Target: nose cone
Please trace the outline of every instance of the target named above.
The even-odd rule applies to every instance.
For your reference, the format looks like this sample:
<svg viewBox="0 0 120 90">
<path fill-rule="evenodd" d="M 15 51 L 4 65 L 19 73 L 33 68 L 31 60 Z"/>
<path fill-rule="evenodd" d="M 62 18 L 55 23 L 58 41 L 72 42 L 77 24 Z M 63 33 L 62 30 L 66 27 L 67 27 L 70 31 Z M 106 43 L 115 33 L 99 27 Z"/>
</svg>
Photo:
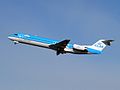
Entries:
<svg viewBox="0 0 120 90">
<path fill-rule="evenodd" d="M 8 39 L 13 40 L 13 37 L 9 36 L 8 35 Z"/>
<path fill-rule="evenodd" d="M 8 34 L 8 39 L 13 40 L 14 40 L 15 36 L 14 34 L 10 34 L 9 36 Z"/>
<path fill-rule="evenodd" d="M 10 34 L 9 36 L 8 34 L 8 39 L 13 40 L 14 40 L 15 37 L 14 34 Z"/>
</svg>

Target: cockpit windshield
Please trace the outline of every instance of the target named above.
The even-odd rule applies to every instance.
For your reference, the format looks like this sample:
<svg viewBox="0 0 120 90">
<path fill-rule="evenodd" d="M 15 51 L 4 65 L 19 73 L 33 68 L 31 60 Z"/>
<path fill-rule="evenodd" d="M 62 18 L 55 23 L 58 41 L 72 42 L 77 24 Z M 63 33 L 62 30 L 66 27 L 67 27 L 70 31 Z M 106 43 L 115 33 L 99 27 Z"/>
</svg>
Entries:
<svg viewBox="0 0 120 90">
<path fill-rule="evenodd" d="M 17 36 L 19 34 L 13 34 Z"/>
</svg>

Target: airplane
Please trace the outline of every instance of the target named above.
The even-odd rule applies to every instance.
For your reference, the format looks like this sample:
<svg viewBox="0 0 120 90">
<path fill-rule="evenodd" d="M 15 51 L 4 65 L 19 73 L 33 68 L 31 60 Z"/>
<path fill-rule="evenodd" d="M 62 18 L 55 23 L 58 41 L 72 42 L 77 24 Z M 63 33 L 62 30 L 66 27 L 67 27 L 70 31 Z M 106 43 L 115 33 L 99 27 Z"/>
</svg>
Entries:
<svg viewBox="0 0 120 90">
<path fill-rule="evenodd" d="M 16 33 L 18 34 L 10 34 L 8 37 L 8 39 L 12 40 L 15 43 L 13 44 L 17 44 L 19 43 L 31 45 L 45 48 L 51 49 L 56 51 L 56 55 L 69 53 L 76 54 L 101 54 L 103 50 L 106 46 L 110 46 L 112 41 L 115 41 L 113 40 L 106 40 L 102 39 L 97 41 L 95 44 L 91 45 L 84 45 L 72 44 L 68 43 L 70 42 L 70 39 L 66 39 L 61 41 L 49 39 L 48 38 L 44 38 L 37 36 L 30 35 L 21 33 Z"/>
</svg>

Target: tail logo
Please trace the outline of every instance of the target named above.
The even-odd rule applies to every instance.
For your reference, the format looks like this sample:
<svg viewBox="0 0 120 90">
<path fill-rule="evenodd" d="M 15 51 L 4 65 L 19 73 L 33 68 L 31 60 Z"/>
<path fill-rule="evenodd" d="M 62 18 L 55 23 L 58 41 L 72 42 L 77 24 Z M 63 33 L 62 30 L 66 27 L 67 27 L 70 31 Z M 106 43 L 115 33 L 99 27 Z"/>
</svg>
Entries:
<svg viewBox="0 0 120 90">
<path fill-rule="evenodd" d="M 93 46 L 100 48 L 104 48 L 103 43 L 100 42 L 96 44 Z"/>
</svg>

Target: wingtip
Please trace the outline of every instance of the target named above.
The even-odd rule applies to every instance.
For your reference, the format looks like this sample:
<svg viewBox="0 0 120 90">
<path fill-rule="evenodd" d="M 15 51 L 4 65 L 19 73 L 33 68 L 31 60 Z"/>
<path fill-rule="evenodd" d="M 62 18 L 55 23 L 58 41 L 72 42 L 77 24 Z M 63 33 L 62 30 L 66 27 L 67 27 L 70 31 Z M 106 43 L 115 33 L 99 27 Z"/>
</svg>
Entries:
<svg viewBox="0 0 120 90">
<path fill-rule="evenodd" d="M 116 41 L 114 40 L 107 40 L 110 42 Z"/>
</svg>

